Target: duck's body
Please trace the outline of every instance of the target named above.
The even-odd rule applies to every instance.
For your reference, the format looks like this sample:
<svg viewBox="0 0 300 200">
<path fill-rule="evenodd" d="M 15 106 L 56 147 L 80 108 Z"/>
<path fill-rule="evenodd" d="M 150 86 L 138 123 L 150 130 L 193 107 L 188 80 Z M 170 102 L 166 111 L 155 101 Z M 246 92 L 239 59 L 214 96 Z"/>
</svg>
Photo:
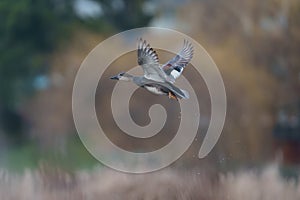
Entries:
<svg viewBox="0 0 300 200">
<path fill-rule="evenodd" d="M 147 90 L 152 93 L 159 95 L 166 95 L 170 97 L 168 98 L 172 98 L 178 100 L 178 98 L 189 98 L 189 96 L 187 92 L 183 90 L 180 89 L 174 85 L 168 82 L 159 82 L 147 79 L 148 78 L 142 77 L 135 77 L 133 81 L 135 83 L 139 86 L 146 89 Z"/>
<path fill-rule="evenodd" d="M 138 64 L 143 68 L 144 72 L 144 76 L 133 76 L 129 74 L 125 73 L 121 73 L 115 76 L 111 77 L 111 79 L 121 80 L 126 81 L 130 81 L 154 94 L 161 95 L 166 95 L 170 98 L 178 100 L 183 98 L 188 100 L 189 96 L 187 92 L 177 87 L 173 84 L 175 81 L 181 74 L 184 68 L 190 61 L 193 55 L 193 48 L 191 44 L 184 40 L 184 46 L 182 50 L 172 59 L 164 65 L 160 65 L 158 61 L 158 57 L 156 53 L 145 40 L 140 39 L 138 47 Z"/>
</svg>

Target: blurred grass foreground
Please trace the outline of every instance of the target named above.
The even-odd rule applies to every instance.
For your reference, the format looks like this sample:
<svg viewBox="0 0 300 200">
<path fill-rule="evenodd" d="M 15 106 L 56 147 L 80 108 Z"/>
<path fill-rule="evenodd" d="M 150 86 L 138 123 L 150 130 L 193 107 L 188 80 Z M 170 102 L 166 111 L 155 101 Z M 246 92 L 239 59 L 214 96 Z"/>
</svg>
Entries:
<svg viewBox="0 0 300 200">
<path fill-rule="evenodd" d="M 0 199 L 174 199 L 300 199 L 299 173 L 300 169 L 300 2 L 296 0 L 244 0 L 208 0 L 172 0 L 161 1 L 157 0 L 23 0 L 16 1 L 1 0 L 0 5 L 0 193 Z M 151 174 L 137 175 L 124 174 L 109 170 L 90 155 L 79 139 L 74 126 L 72 116 L 72 90 L 74 79 L 82 61 L 95 46 L 108 37 L 121 31 L 145 26 L 172 28 L 189 35 L 201 44 L 206 49 L 218 66 L 224 80 L 228 100 L 226 121 L 222 135 L 214 149 L 206 158 L 199 160 L 196 156 L 210 119 L 210 105 L 209 94 L 202 78 L 195 76 L 192 66 L 187 67 L 184 73 L 191 82 L 198 80 L 195 89 L 200 100 L 201 119 L 197 138 L 185 154 L 168 168 Z M 178 121 L 178 104 L 138 90 L 135 102 L 130 108 L 133 119 L 139 124 L 146 125 L 148 118 L 141 113 L 147 113 L 147 108 L 154 103 L 161 103 L 172 116 L 167 122 L 158 140 L 148 140 L 141 142 L 124 136 L 109 116 L 101 120 L 111 140 L 122 148 L 134 151 L 147 151 L 160 147 L 173 137 Z M 114 85 L 111 81 L 101 80 L 102 89 L 97 90 L 96 98 L 96 108 L 98 117 L 111 115 L 110 104 L 106 98 Z M 107 76 L 126 70 L 121 67 L 136 65 L 136 53 L 132 52 L 117 59 L 105 72 Z M 174 55 L 159 51 L 161 62 L 166 61 Z"/>
<path fill-rule="evenodd" d="M 1 170 L 0 175 L 0 191 L 1 199 L 22 199 L 26 200 L 37 199 L 70 199 L 74 200 L 89 199 L 103 199 L 107 200 L 122 199 L 128 199 L 132 200 L 147 199 L 181 200 L 185 199 L 206 200 L 214 200 L 218 199 L 231 200 L 246 200 L 261 199 L 265 200 L 272 199 L 276 200 L 287 199 L 299 199 L 300 195 L 300 188 L 296 185 L 295 181 L 285 181 L 278 173 L 277 166 L 271 165 L 261 172 L 249 171 L 239 172 L 235 174 L 230 173 L 225 175 L 210 173 L 203 171 L 195 171 L 185 172 L 174 170 L 163 170 L 154 174 L 136 175 L 132 175 L 101 169 L 95 169 L 91 171 L 80 171 L 72 174 L 59 170 L 50 170 L 46 168 L 42 168 L 38 171 L 31 171 L 27 170 L 23 175 L 10 175 Z"/>
</svg>

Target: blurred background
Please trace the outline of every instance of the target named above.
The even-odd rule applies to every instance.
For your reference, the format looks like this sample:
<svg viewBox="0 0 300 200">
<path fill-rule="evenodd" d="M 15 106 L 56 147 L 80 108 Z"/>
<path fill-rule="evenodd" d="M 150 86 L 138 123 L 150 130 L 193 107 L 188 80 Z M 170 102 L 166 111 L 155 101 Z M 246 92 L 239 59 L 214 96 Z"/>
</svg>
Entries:
<svg viewBox="0 0 300 200">
<path fill-rule="evenodd" d="M 206 130 L 210 116 L 210 102 L 206 86 L 202 84 L 196 87 L 202 113 L 200 125 L 199 138 L 179 160 L 170 167 L 190 172 L 196 168 L 213 170 L 217 174 L 235 173 L 241 170 L 261 170 L 270 165 L 276 164 L 279 176 L 286 180 L 297 180 L 299 175 L 300 155 L 300 2 L 296 0 L 247 0 L 243 1 L 235 0 L 181 0 L 134 0 L 130 1 L 120 0 L 22 0 L 18 1 L 2 0 L 0 4 L 0 133 L 0 168 L 12 175 L 17 174 L 24 176 L 26 170 L 50 173 L 58 169 L 71 174 L 82 170 L 88 173 L 96 168 L 106 168 L 89 154 L 80 141 L 74 126 L 71 107 L 73 82 L 82 61 L 95 46 L 108 37 L 125 30 L 147 26 L 163 27 L 177 30 L 186 34 L 193 38 L 204 47 L 216 63 L 223 77 L 228 101 L 226 122 L 220 140 L 207 158 L 201 160 L 195 159 L 204 135 L 200 134 Z M 163 134 L 159 140 L 146 141 L 142 144 L 129 138 L 125 138 L 110 118 L 102 122 L 110 133 L 110 138 L 121 147 L 132 150 L 147 151 L 154 147 L 158 148 L 169 141 L 177 127 L 178 117 L 170 118 L 163 131 L 169 134 Z M 138 124 L 145 125 L 149 123 L 147 116 L 141 115 L 140 108 L 145 107 L 144 113 L 154 103 L 162 103 L 170 113 L 179 112 L 178 104 L 162 97 L 158 97 L 139 89 L 137 96 L 136 107 L 130 106 L 133 118 Z M 107 98 L 115 83 L 107 80 L 102 80 L 102 85 L 107 91 L 99 89 L 96 98 L 98 115 L 109 115 Z M 106 73 L 108 77 L 122 70 L 128 63 L 136 65 L 135 52 L 117 60 Z M 193 77 L 193 69 L 191 64 L 183 74 L 187 77 L 191 77 L 192 82 L 198 77 Z M 174 55 L 159 51 L 160 59 L 166 61 Z M 300 197 L 300 190 L 296 183 L 298 193 Z M 50 174 L 46 179 L 52 179 Z"/>
</svg>

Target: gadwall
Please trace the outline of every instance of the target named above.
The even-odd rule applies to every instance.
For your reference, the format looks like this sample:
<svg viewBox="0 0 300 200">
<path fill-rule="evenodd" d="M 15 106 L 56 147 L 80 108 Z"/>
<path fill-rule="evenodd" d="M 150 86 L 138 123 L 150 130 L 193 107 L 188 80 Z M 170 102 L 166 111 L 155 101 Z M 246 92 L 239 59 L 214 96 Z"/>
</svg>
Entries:
<svg viewBox="0 0 300 200">
<path fill-rule="evenodd" d="M 178 100 L 178 99 L 188 99 L 189 97 L 188 92 L 179 88 L 174 85 L 176 79 L 181 75 L 183 70 L 191 60 L 193 56 L 193 47 L 191 43 L 184 39 L 184 45 L 180 52 L 173 58 L 166 63 L 162 65 L 159 64 L 158 56 L 155 50 L 153 50 L 147 42 L 141 38 L 139 39 L 138 46 L 137 54 L 138 60 L 138 64 L 142 67 L 144 72 L 144 76 L 134 76 L 129 74 L 125 72 L 120 73 L 115 76 L 111 77 L 111 79 L 125 81 L 131 81 L 140 87 L 144 88 L 153 93 L 159 95 L 166 95 L 170 98 Z"/>
</svg>

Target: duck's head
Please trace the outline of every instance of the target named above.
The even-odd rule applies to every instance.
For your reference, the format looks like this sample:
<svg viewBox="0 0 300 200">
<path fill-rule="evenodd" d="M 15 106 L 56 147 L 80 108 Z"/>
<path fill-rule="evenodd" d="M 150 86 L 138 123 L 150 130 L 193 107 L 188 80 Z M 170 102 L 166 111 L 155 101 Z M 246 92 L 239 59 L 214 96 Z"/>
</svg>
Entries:
<svg viewBox="0 0 300 200">
<path fill-rule="evenodd" d="M 127 81 L 131 81 L 133 77 L 132 75 L 126 73 L 126 72 L 122 72 L 114 76 L 110 77 L 110 79 L 115 80 Z"/>
</svg>

